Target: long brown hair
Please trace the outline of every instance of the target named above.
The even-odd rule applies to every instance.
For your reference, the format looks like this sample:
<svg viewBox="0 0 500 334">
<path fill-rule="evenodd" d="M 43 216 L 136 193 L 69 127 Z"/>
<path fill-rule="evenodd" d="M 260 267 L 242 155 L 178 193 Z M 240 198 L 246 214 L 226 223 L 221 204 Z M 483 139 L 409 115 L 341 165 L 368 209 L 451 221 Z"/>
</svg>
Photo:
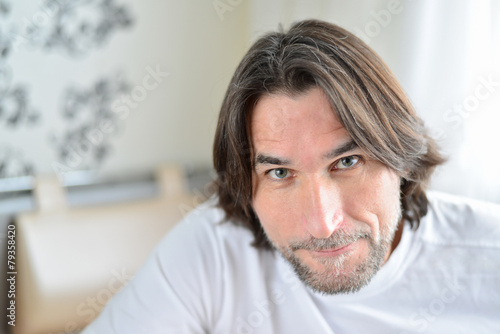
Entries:
<svg viewBox="0 0 500 334">
<path fill-rule="evenodd" d="M 256 102 L 262 94 L 277 93 L 297 95 L 313 87 L 321 88 L 329 100 L 333 110 L 356 144 L 375 158 L 396 171 L 402 176 L 401 199 L 404 218 L 417 228 L 421 219 L 427 212 L 428 202 L 425 192 L 426 186 L 435 167 L 445 161 L 437 149 L 435 141 L 429 137 L 421 119 L 417 116 L 411 104 L 395 78 L 386 65 L 374 51 L 356 36 L 333 24 L 316 20 L 306 20 L 294 24 L 287 33 L 279 32 L 267 34 L 256 41 L 241 61 L 230 83 L 223 102 L 215 135 L 213 156 L 217 179 L 215 183 L 220 207 L 226 212 L 226 218 L 250 228 L 255 236 L 254 246 L 258 247 L 271 248 L 252 206 L 252 156 L 249 126 L 250 115 Z"/>
</svg>

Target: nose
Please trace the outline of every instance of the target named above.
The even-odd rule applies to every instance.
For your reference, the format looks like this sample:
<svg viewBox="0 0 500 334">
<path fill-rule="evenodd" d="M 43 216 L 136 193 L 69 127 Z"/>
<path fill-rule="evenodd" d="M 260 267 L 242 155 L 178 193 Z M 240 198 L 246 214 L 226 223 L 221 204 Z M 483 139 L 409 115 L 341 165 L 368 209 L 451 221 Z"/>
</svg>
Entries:
<svg viewBox="0 0 500 334">
<path fill-rule="evenodd" d="M 321 239 L 330 237 L 340 226 L 344 219 L 342 211 L 342 206 L 341 197 L 338 189 L 331 185 L 325 184 L 325 180 L 312 180 L 307 186 L 303 194 L 304 203 L 303 214 L 303 223 L 307 231 L 315 238 Z"/>
</svg>

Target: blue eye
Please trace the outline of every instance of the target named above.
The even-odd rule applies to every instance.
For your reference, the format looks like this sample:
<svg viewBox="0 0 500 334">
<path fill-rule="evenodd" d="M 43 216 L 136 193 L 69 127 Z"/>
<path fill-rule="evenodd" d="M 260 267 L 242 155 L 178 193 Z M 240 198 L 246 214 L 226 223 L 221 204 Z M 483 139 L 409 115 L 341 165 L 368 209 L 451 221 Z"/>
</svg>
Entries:
<svg viewBox="0 0 500 334">
<path fill-rule="evenodd" d="M 277 169 L 273 169 L 268 172 L 272 179 L 286 179 L 289 174 L 289 170 L 285 168 L 275 168 Z"/>
<path fill-rule="evenodd" d="M 345 169 L 350 168 L 356 165 L 359 161 L 359 157 L 357 156 L 346 156 L 348 157 L 344 157 L 339 160 L 334 167 L 336 169 Z"/>
</svg>

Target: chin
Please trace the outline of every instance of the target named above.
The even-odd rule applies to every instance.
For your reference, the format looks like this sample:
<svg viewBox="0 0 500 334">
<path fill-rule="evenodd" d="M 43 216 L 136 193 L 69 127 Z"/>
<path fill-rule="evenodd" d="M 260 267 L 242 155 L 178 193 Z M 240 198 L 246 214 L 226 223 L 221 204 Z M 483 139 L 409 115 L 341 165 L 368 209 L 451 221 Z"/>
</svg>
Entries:
<svg viewBox="0 0 500 334">
<path fill-rule="evenodd" d="M 329 255 L 314 256 L 315 253 L 308 250 L 300 250 L 293 252 L 288 249 L 279 252 L 292 266 L 295 272 L 302 282 L 308 286 L 313 290 L 320 293 L 329 295 L 353 293 L 358 291 L 368 284 L 382 266 L 390 244 L 385 243 L 381 244 L 375 244 L 371 238 L 366 239 L 361 239 L 352 244 L 346 249 L 339 254 L 328 256 Z"/>
</svg>

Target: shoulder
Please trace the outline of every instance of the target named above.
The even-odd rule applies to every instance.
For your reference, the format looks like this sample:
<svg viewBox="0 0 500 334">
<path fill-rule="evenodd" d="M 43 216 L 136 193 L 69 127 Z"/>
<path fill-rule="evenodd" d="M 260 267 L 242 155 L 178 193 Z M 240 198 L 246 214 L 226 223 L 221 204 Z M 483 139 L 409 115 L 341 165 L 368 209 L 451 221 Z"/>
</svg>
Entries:
<svg viewBox="0 0 500 334">
<path fill-rule="evenodd" d="M 217 198 L 213 197 L 192 210 L 164 237 L 157 247 L 156 253 L 163 267 L 168 268 L 181 268 L 185 275 L 189 272 L 207 276 L 218 280 L 222 275 L 242 269 L 243 264 L 259 261 L 260 252 L 251 245 L 254 238 L 251 230 L 225 218 L 225 213 L 217 204 Z M 180 280 L 184 279 L 179 275 Z"/>
<path fill-rule="evenodd" d="M 225 220 L 224 211 L 217 207 L 216 200 L 212 198 L 191 210 L 160 242 L 147 260 L 131 281 L 106 307 L 96 322 L 88 330 L 96 329 L 101 333 L 172 332 L 174 327 L 179 333 L 205 333 L 209 329 L 216 328 L 222 316 L 227 313 L 228 298 L 232 296 L 240 296 L 242 290 L 239 284 L 242 280 L 233 278 L 244 278 L 245 275 L 231 275 L 232 269 L 228 257 L 236 259 L 235 263 L 245 262 L 245 258 L 255 257 L 255 252 L 243 250 L 250 249 L 251 231 Z M 186 207 L 178 207 L 182 212 Z"/>
<path fill-rule="evenodd" d="M 215 247 L 219 247 L 223 244 L 231 243 L 235 243 L 241 246 L 243 242 L 249 244 L 253 241 L 253 236 L 250 230 L 229 220 L 226 219 L 224 211 L 218 206 L 216 197 L 211 197 L 210 199 L 191 210 L 166 236 L 159 246 L 169 244 L 170 248 L 173 242 L 182 249 L 196 245 L 196 248 Z"/>
<path fill-rule="evenodd" d="M 425 241 L 435 243 L 453 244 L 457 245 L 500 248 L 500 205 L 471 199 L 443 193 L 431 191 L 427 193 L 429 200 L 429 209 L 428 213 L 422 220 L 420 234 Z"/>
</svg>

